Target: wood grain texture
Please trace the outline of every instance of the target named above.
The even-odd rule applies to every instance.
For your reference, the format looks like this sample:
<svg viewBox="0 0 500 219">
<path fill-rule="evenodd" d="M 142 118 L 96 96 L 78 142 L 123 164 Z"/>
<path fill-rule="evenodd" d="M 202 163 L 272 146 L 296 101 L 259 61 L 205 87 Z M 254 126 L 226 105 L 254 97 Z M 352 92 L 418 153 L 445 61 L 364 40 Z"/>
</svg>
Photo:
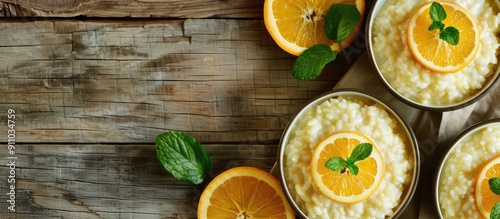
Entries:
<svg viewBox="0 0 500 219">
<path fill-rule="evenodd" d="M 227 144 L 205 144 L 204 147 L 212 158 L 214 165 L 212 170 L 202 185 L 195 186 L 178 181 L 166 172 L 157 159 L 154 144 L 47 144 L 28 145 L 20 144 L 16 148 L 17 155 L 16 194 L 17 209 L 15 215 L 6 213 L 7 201 L 0 202 L 0 218 L 53 218 L 196 218 L 196 210 L 199 196 L 208 182 L 218 174 L 232 167 L 239 166 L 253 166 L 266 170 L 270 170 L 274 163 L 277 153 L 277 145 Z M 0 180 L 0 194 L 6 194 L 8 185 L 6 180 Z M 3 162 L 0 168 L 0 176 L 8 176 L 8 169 Z"/>
<path fill-rule="evenodd" d="M 262 18 L 263 12 L 263 0 L 254 1 L 250 0 L 203 0 L 189 1 L 167 0 L 89 0 L 85 1 L 73 0 L 46 0 L 42 1 L 24 0 L 0 0 L 0 17 L 73 17 L 77 16 L 98 17 L 117 17 L 121 18 L 125 17 L 140 18 L 160 17 L 165 18 L 205 18 L 209 17 L 232 18 Z"/>
<path fill-rule="evenodd" d="M 290 74 L 295 58 L 279 48 L 266 31 L 262 18 L 263 1 L 236 0 L 232 1 L 203 0 L 189 1 L 159 0 L 48 0 L 44 1 L 22 0 L 0 0 L 0 17 L 9 18 L 0 21 L 0 119 L 0 151 L 7 152 L 7 108 L 16 110 L 16 214 L 7 213 L 7 201 L 0 201 L 0 218 L 196 218 L 197 201 L 207 182 L 221 172 L 235 166 L 253 166 L 269 171 L 276 160 L 278 142 L 285 127 L 292 115 L 306 102 L 315 96 L 332 89 L 365 48 L 362 34 L 348 50 L 349 58 L 339 58 L 327 66 L 319 80 L 305 82 L 294 79 Z M 201 142 L 213 159 L 214 167 L 204 184 L 195 187 L 178 181 L 168 174 L 157 160 L 154 145 L 155 136 L 167 130 L 178 130 L 187 132 Z M 5 177 L 9 175 L 7 154 L 0 154 L 0 198 L 5 200 L 9 185 Z"/>
<path fill-rule="evenodd" d="M 143 143 L 153 142 L 156 136 L 166 130 L 187 131 L 202 142 L 256 142 L 262 144 L 277 142 L 290 117 L 307 101 L 320 93 L 330 90 L 364 48 L 364 44 L 359 42 L 350 50 L 351 60 L 339 58 L 325 69 L 322 76 L 314 81 L 298 81 L 290 75 L 295 58 L 281 50 L 269 36 L 261 20 L 189 19 L 188 20 L 112 22 L 108 21 L 59 21 L 9 22 L 0 23 L 0 108 L 3 113 L 9 108 L 16 109 L 16 142 L 79 142 L 98 143 L 102 142 Z M 0 127 L 6 127 L 6 120 L 0 120 Z M 6 141 L 7 135 L 0 135 L 0 141 Z"/>
</svg>

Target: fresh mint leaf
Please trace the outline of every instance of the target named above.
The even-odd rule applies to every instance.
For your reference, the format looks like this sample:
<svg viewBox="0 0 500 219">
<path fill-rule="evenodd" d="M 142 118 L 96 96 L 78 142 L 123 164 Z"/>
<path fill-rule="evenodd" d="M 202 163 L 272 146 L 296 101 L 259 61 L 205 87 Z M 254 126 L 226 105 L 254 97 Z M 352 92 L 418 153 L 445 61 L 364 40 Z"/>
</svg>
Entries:
<svg viewBox="0 0 500 219">
<path fill-rule="evenodd" d="M 430 10 L 430 16 L 433 21 L 437 21 L 442 22 L 447 16 L 445 11 L 441 4 L 437 2 L 433 2 L 431 5 Z"/>
<path fill-rule="evenodd" d="M 292 75 L 296 78 L 300 80 L 313 80 L 317 78 L 320 74 L 326 64 L 334 60 L 337 55 L 337 51 L 332 51 L 329 45 L 321 44 L 317 44 L 307 49 L 298 57 L 293 66 Z"/>
<path fill-rule="evenodd" d="M 326 163 L 325 162 L 325 166 L 329 169 L 333 171 L 340 171 L 346 168 L 346 161 L 344 160 L 340 157 L 333 157 L 329 159 L 328 159 Z"/>
<path fill-rule="evenodd" d="M 212 167 L 212 161 L 208 154 L 205 151 L 201 144 L 197 142 L 194 138 L 185 133 L 177 131 L 170 131 L 159 135 L 156 139 L 156 146 L 157 156 L 163 167 L 177 179 L 186 182 L 194 184 L 202 184 L 204 175 L 208 173 Z"/>
<path fill-rule="evenodd" d="M 430 31 L 438 29 L 440 30 L 439 38 L 444 41 L 450 44 L 455 46 L 458 45 L 459 41 L 459 31 L 454 27 L 450 26 L 445 28 L 445 24 L 441 21 L 443 21 L 446 19 L 447 15 L 445 10 L 441 4 L 437 2 L 433 2 L 431 5 L 430 10 L 430 18 L 431 18 L 433 22 L 428 28 L 429 32 Z"/>
<path fill-rule="evenodd" d="M 440 21 L 433 21 L 433 23 L 429 26 L 428 30 L 430 31 L 438 29 L 442 31 L 444 29 L 445 25 Z"/>
<path fill-rule="evenodd" d="M 455 27 L 449 26 L 450 27 L 446 27 L 440 34 L 440 39 L 450 44 L 455 46 L 456 45 L 459 43 L 459 32 Z"/>
<path fill-rule="evenodd" d="M 347 167 L 349 170 L 353 175 L 357 175 L 359 172 L 359 170 L 358 165 L 357 167 L 354 163 L 353 165 L 348 165 Z"/>
<path fill-rule="evenodd" d="M 494 206 L 490 214 L 490 219 L 500 219 L 500 202 L 497 202 Z"/>
<path fill-rule="evenodd" d="M 355 161 L 350 157 L 347 157 L 346 162 L 347 165 L 354 165 Z"/>
<path fill-rule="evenodd" d="M 355 147 L 350 157 L 348 158 L 352 159 L 353 162 L 355 162 L 363 160 L 367 158 L 371 155 L 373 147 L 372 144 L 368 143 L 361 143 Z"/>
<path fill-rule="evenodd" d="M 488 180 L 489 186 L 491 191 L 496 194 L 499 195 L 500 195 L 500 178 L 498 177 L 494 177 L 496 178 L 492 178 Z"/>
<path fill-rule="evenodd" d="M 325 32 L 328 38 L 332 40 L 336 40 L 340 43 L 344 42 L 350 34 L 356 25 L 360 22 L 361 14 L 355 6 L 347 4 L 333 4 L 329 9 L 325 17 Z"/>
</svg>

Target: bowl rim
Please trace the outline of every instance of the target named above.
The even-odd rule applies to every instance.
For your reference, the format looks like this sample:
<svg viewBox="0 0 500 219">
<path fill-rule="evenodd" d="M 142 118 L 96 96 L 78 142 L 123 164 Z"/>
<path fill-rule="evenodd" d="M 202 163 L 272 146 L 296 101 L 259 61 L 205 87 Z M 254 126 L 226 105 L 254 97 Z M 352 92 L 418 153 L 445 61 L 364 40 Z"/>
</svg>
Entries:
<svg viewBox="0 0 500 219">
<path fill-rule="evenodd" d="M 365 38 L 368 54 L 369 59 L 373 69 L 374 69 L 381 80 L 390 93 L 395 96 L 404 103 L 416 108 L 429 111 L 434 111 L 441 112 L 450 111 L 454 110 L 461 109 L 475 103 L 487 95 L 494 86 L 500 79 L 500 63 L 495 64 L 497 67 L 497 69 L 493 71 L 491 75 L 487 76 L 491 79 L 488 79 L 481 89 L 478 90 L 477 93 L 472 96 L 467 98 L 463 101 L 457 103 L 446 105 L 425 105 L 412 100 L 404 96 L 395 90 L 386 79 L 381 72 L 375 59 L 375 53 L 372 40 L 373 40 L 372 30 L 374 21 L 377 14 L 387 0 L 375 0 L 368 15 L 367 20 L 367 24 L 365 28 Z M 496 4 L 500 12 L 500 2 L 491 1 Z M 496 56 L 500 59 L 500 54 Z"/>
<path fill-rule="evenodd" d="M 476 132 L 488 126 L 493 125 L 500 125 L 500 118 L 494 118 L 496 119 L 491 119 L 483 121 L 476 123 L 465 129 L 449 142 L 443 150 L 444 150 L 439 157 L 439 161 L 434 173 L 434 183 L 433 187 L 434 205 L 437 212 L 439 218 L 443 218 L 441 210 L 439 203 L 439 192 L 438 194 L 439 186 L 439 181 L 441 177 L 442 172 L 442 168 L 443 168 L 446 161 L 450 154 L 453 149 L 467 137 Z"/>
<path fill-rule="evenodd" d="M 394 109 L 371 94 L 364 90 L 352 88 L 340 88 L 329 91 L 319 95 L 305 103 L 291 119 L 285 128 L 280 139 L 277 157 L 277 173 L 278 179 L 281 185 L 286 198 L 296 213 L 301 218 L 307 218 L 307 217 L 298 206 L 293 199 L 285 182 L 284 161 L 285 148 L 290 136 L 291 131 L 300 117 L 302 116 L 305 111 L 331 98 L 349 95 L 367 99 L 383 106 L 388 113 L 392 115 L 404 130 L 402 131 L 407 134 L 409 144 L 414 155 L 412 179 L 408 187 L 403 190 L 407 193 L 403 198 L 401 204 L 395 208 L 395 213 L 390 217 L 394 218 L 398 218 L 407 207 L 412 200 L 418 184 L 420 175 L 420 154 L 417 139 L 411 127 Z"/>
</svg>

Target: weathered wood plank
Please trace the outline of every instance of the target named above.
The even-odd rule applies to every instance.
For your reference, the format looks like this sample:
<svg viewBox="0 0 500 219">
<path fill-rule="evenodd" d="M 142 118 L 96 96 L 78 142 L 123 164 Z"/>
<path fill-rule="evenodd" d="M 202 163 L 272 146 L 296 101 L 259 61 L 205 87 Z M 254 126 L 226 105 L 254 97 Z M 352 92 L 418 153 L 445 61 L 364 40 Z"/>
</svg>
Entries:
<svg viewBox="0 0 500 219">
<path fill-rule="evenodd" d="M 72 17 L 77 16 L 100 17 L 126 17 L 141 18 L 160 17 L 199 18 L 213 17 L 234 18 L 262 18 L 263 5 L 264 1 L 240 0 L 223 1 L 217 0 L 204 0 L 190 1 L 168 0 L 92 0 L 88 1 L 68 0 L 46 0 L 42 1 L 22 0 L 2 0 L 0 3 L 0 17 Z"/>
<path fill-rule="evenodd" d="M 125 17 L 136 18 L 232 18 L 263 19 L 263 8 L 264 0 L 253 1 L 251 0 L 233 0 L 229 1 L 219 0 L 200 0 L 194 1 L 172 0 L 90 0 L 86 1 L 70 0 L 46 0 L 42 1 L 22 0 L 0 0 L 0 17 L 36 17 L 40 18 L 55 17 L 72 17 L 81 16 L 90 17 L 121 18 Z M 374 0 L 366 0 L 367 10 Z"/>
<path fill-rule="evenodd" d="M 214 166 L 211 172 L 202 185 L 196 186 L 186 184 L 175 179 L 165 171 L 157 159 L 154 144 L 133 145 L 125 144 L 120 145 L 106 144 L 42 144 L 34 145 L 18 144 L 16 148 L 16 214 L 17 218 L 174 218 L 196 218 L 197 201 L 207 182 L 221 172 L 235 166 L 253 166 L 269 171 L 273 165 L 277 154 L 277 145 L 229 144 L 225 145 L 213 144 L 203 145 L 212 158 Z M 0 218 L 15 218 L 14 214 L 10 214 L 6 211 L 8 202 L 2 201 L 0 205 Z M 9 185 L 6 180 L 0 180 L 0 199 L 5 200 Z M 8 176 L 7 160 L 3 159 L 0 168 L 0 176 Z M 7 148 L 2 147 L 2 151 Z"/>
<path fill-rule="evenodd" d="M 188 20 L 112 22 L 100 21 L 89 22 L 67 21 L 4 22 L 0 25 L 0 109 L 3 113 L 10 108 L 16 110 L 16 142 L 111 142 L 136 143 L 153 142 L 156 136 L 166 130 L 190 131 L 196 139 L 206 142 L 255 142 L 262 143 L 277 142 L 288 120 L 306 101 L 323 92 L 330 90 L 364 48 L 364 43 L 359 43 L 350 51 L 353 59 L 350 63 L 341 58 L 330 64 L 318 80 L 305 82 L 294 79 L 290 74 L 295 58 L 281 50 L 269 36 L 261 20 L 228 20 L 198 19 Z M 0 126 L 6 127 L 7 120 L 0 120 Z M 0 135 L 0 141 L 6 141 L 7 135 Z"/>
</svg>

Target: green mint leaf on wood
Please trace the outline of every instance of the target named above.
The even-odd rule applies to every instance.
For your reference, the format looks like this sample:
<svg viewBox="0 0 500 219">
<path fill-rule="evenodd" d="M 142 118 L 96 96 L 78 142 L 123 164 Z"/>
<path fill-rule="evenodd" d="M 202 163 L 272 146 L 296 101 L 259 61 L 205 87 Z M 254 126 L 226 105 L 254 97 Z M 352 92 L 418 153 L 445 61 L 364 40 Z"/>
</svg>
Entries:
<svg viewBox="0 0 500 219">
<path fill-rule="evenodd" d="M 430 16 L 433 21 L 441 22 L 446 19 L 447 15 L 445 10 L 440 3 L 434 2 L 431 4 L 430 11 Z"/>
<path fill-rule="evenodd" d="M 300 80 L 313 80 L 317 78 L 321 73 L 325 65 L 335 59 L 337 55 L 337 51 L 332 51 L 329 45 L 321 44 L 317 44 L 305 50 L 297 59 L 294 64 L 293 68 L 292 73 L 294 77 Z"/>
<path fill-rule="evenodd" d="M 451 26 L 447 27 L 440 33 L 440 39 L 450 44 L 455 46 L 456 45 L 459 43 L 459 31 L 455 28 Z"/>
<path fill-rule="evenodd" d="M 329 169 L 333 171 L 340 171 L 347 167 L 346 166 L 346 161 L 339 157 L 333 157 L 329 159 L 328 159 L 326 163 L 325 162 L 325 166 Z"/>
<path fill-rule="evenodd" d="M 357 145 L 349 158 L 353 160 L 353 162 L 355 162 L 363 160 L 367 158 L 371 155 L 373 147 L 372 144 L 368 143 L 362 143 L 358 145 Z"/>
<path fill-rule="evenodd" d="M 361 14 L 355 6 L 347 4 L 333 4 L 328 11 L 325 17 L 325 32 L 328 38 L 332 40 L 338 40 L 339 44 L 345 41 L 358 23 L 359 23 L 361 18 Z"/>
<path fill-rule="evenodd" d="M 156 139 L 156 146 L 157 156 L 163 167 L 177 179 L 186 182 L 198 185 L 202 183 L 204 175 L 208 173 L 212 167 L 212 161 L 200 143 L 199 143 L 192 137 L 185 133 L 177 131 L 170 131 L 159 135 Z"/>
<path fill-rule="evenodd" d="M 492 178 L 488 180 L 489 186 L 491 191 L 496 194 L 499 195 L 500 195 L 500 178 L 498 177 L 494 177 L 496 178 Z"/>
<path fill-rule="evenodd" d="M 490 214 L 490 219 L 500 219 L 500 202 L 497 202 L 494 206 Z"/>
</svg>

